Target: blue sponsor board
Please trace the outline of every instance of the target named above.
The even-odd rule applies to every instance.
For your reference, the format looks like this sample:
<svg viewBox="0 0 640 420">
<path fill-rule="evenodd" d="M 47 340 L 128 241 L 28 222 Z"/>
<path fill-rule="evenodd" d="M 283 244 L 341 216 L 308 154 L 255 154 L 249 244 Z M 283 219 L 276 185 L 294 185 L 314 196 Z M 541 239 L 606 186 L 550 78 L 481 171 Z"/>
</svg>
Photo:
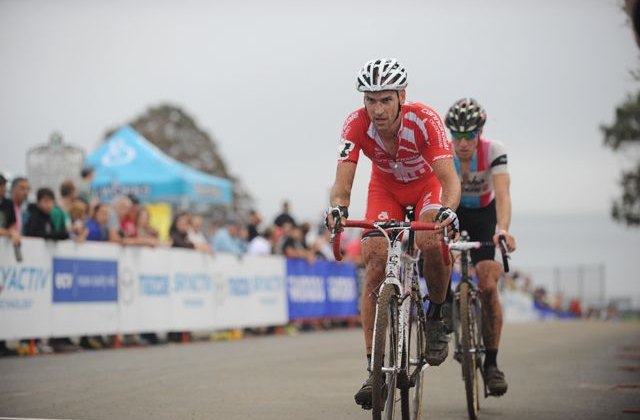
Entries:
<svg viewBox="0 0 640 420">
<path fill-rule="evenodd" d="M 118 302 L 118 261 L 107 260 L 73 259 L 53 258 L 53 303 L 83 302 Z"/>
<path fill-rule="evenodd" d="M 358 315 L 358 292 L 356 270 L 352 264 L 341 264 L 324 261 L 319 261 L 313 264 L 308 264 L 305 260 L 297 259 L 288 259 L 287 264 L 287 289 L 290 319 L 337 317 Z"/>
</svg>

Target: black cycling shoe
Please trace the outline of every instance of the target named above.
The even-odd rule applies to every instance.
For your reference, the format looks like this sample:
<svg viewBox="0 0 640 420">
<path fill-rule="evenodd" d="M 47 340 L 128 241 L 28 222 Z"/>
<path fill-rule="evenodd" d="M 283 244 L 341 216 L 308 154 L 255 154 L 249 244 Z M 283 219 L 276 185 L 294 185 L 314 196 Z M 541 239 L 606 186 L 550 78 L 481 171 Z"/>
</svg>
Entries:
<svg viewBox="0 0 640 420">
<path fill-rule="evenodd" d="M 446 328 L 446 333 L 449 334 L 453 333 L 453 312 L 452 308 L 453 302 L 449 300 L 445 300 L 445 301 L 442 305 L 440 310 L 442 319 Z"/>
<path fill-rule="evenodd" d="M 354 398 L 356 403 L 362 407 L 362 409 L 369 410 L 372 408 L 372 399 L 373 377 L 371 372 L 369 376 L 365 381 L 359 391 L 355 394 Z M 387 384 L 384 382 L 382 390 L 382 400 L 385 401 L 387 396 Z"/>
<path fill-rule="evenodd" d="M 449 338 L 447 334 L 446 327 L 442 320 L 428 319 L 427 318 L 425 327 L 426 341 L 426 360 L 429 365 L 434 366 L 438 366 L 444 361 L 445 361 L 448 355 L 449 345 Z"/>
<path fill-rule="evenodd" d="M 490 395 L 498 397 L 503 395 L 507 392 L 508 386 L 503 372 L 499 370 L 497 366 L 486 366 L 485 369 L 485 378 L 488 390 Z"/>
</svg>

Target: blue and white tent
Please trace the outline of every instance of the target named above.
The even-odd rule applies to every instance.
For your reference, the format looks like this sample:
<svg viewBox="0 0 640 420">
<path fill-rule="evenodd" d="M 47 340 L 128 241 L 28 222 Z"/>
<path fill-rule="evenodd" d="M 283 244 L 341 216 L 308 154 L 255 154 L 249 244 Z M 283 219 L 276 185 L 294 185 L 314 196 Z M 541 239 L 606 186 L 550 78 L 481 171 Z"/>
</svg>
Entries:
<svg viewBox="0 0 640 420">
<path fill-rule="evenodd" d="M 86 159 L 86 164 L 96 169 L 91 189 L 102 200 L 107 201 L 120 194 L 133 194 L 145 202 L 168 202 L 182 205 L 189 203 L 227 205 L 232 202 L 232 184 L 229 180 L 209 175 L 194 169 L 169 157 L 128 125 L 115 132 L 111 137 Z"/>
</svg>

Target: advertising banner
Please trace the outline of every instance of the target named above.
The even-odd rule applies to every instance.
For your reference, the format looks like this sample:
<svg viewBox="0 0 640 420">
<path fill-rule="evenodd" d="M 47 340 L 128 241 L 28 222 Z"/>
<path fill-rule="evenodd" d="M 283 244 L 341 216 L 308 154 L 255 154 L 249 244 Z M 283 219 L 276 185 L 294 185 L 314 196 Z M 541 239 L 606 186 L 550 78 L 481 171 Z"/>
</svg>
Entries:
<svg viewBox="0 0 640 420">
<path fill-rule="evenodd" d="M 171 306 L 171 330 L 178 331 L 184 331 L 202 329 L 211 329 L 214 325 L 214 280 L 212 272 L 212 265 L 214 258 L 207 254 L 183 249 L 172 249 L 171 254 L 171 260 L 169 289 Z"/>
<path fill-rule="evenodd" d="M 72 241 L 60 241 L 56 243 L 44 242 L 52 248 L 49 257 L 52 268 L 51 321 L 51 336 L 63 336 L 97 334 L 112 334 L 118 332 L 118 270 L 120 253 L 123 248 L 117 244 L 97 243 L 90 242 L 79 244 Z M 31 259 L 33 255 L 24 253 L 25 260 Z"/>
<path fill-rule="evenodd" d="M 41 240 L 23 239 L 21 249 L 22 254 L 34 256 L 17 263 L 14 253 L 13 246 L 7 238 L 1 237 L 0 245 L 0 339 L 15 339 L 29 337 L 39 337 L 49 335 L 51 328 L 51 322 L 50 313 L 52 288 L 51 263 L 51 256 Z"/>
<path fill-rule="evenodd" d="M 132 247 L 122 252 L 119 261 L 119 331 L 125 333 L 167 331 L 171 325 L 172 309 L 169 292 L 171 267 L 171 250 L 166 248 L 154 248 Z"/>
<path fill-rule="evenodd" d="M 216 310 L 216 327 L 221 328 L 253 327 L 264 326 L 283 325 L 288 322 L 284 258 L 276 256 L 247 256 L 240 259 L 230 255 L 219 255 L 214 258 L 214 266 L 212 270 L 216 284 L 215 290 Z"/>
<path fill-rule="evenodd" d="M 310 264 L 305 260 L 299 259 L 288 259 L 287 264 L 287 278 L 289 313 L 289 319 L 302 319 L 351 316 L 358 314 L 358 288 L 355 268 L 351 263 L 340 264 L 332 262 L 320 261 Z"/>
</svg>

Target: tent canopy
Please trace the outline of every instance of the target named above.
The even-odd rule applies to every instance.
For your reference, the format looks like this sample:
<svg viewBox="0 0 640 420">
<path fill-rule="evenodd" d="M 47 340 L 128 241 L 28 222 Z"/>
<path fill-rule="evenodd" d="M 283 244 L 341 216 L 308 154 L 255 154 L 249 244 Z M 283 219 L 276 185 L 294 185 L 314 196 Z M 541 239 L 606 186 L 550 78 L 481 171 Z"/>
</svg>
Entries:
<svg viewBox="0 0 640 420">
<path fill-rule="evenodd" d="M 86 164 L 96 169 L 91 189 L 102 200 L 109 200 L 119 194 L 134 194 L 141 200 L 147 202 L 168 202 L 178 204 L 193 202 L 199 204 L 216 204 L 229 205 L 232 200 L 232 185 L 229 180 L 209 175 L 194 169 L 166 155 L 131 127 L 125 126 L 116 132 L 94 152 L 87 157 Z"/>
</svg>

